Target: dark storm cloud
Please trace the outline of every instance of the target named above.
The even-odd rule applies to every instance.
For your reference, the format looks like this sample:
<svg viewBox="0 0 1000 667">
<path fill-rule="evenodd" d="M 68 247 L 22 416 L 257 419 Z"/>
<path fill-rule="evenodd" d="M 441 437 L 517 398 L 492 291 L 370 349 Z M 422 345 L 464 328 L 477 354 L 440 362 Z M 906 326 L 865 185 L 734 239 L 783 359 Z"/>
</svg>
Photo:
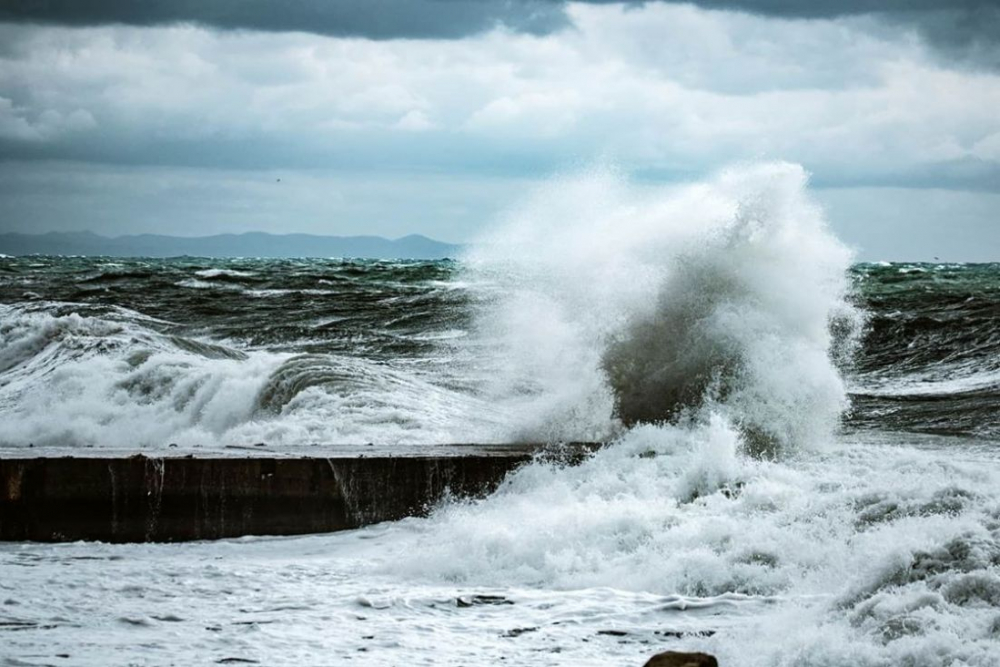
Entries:
<svg viewBox="0 0 1000 667">
<path fill-rule="evenodd" d="M 114 23 L 143 26 L 183 23 L 196 23 L 223 29 L 245 29 L 267 31 L 298 31 L 334 36 L 357 36 L 375 39 L 412 38 L 458 38 L 489 30 L 500 24 L 522 32 L 544 34 L 567 24 L 561 3 L 542 0 L 516 0 L 500 2 L 485 0 L 147 0 L 0 0 L 0 20 L 86 26 Z"/>
<path fill-rule="evenodd" d="M 243 29 L 265 31 L 298 31 L 334 36 L 354 36 L 375 39 L 414 38 L 459 38 L 480 33 L 501 25 L 519 32 L 544 35 L 569 24 L 563 0 L 243 0 L 0 0 L 0 21 L 45 23 L 75 26 L 87 26 L 114 23 L 142 26 L 193 23 L 224 29 Z M 708 9 L 732 10 L 774 17 L 809 19 L 864 15 L 876 16 L 891 26 L 915 30 L 931 45 L 947 57 L 993 68 L 1000 68 L 1000 0 L 780 0 L 694 0 L 691 4 Z M 625 0 L 627 4 L 647 4 L 642 0 Z M 584 0 L 601 4 L 605 0 Z"/>
<path fill-rule="evenodd" d="M 946 56 L 993 68 L 1000 68 L 1000 0 L 884 0 L 878 3 L 867 0 L 694 0 L 693 4 L 703 8 L 741 11 L 768 16 L 786 18 L 833 18 L 858 15 L 872 15 L 890 25 L 915 29 L 925 41 Z"/>
<path fill-rule="evenodd" d="M 963 11 L 954 9 L 928 12 L 923 15 L 901 16 L 897 20 L 908 20 L 916 27 L 927 42 L 937 48 L 940 52 L 957 59 L 979 64 L 995 69 L 1000 69 L 1000 7 L 993 5 Z"/>
<path fill-rule="evenodd" d="M 877 12 L 886 13 L 935 11 L 949 9 L 971 10 L 986 7 L 997 6 L 997 0 L 883 0 L 876 2 L 869 0 L 812 0 L 808 2 L 801 0 L 696 0 L 692 3 L 704 8 L 734 10 L 775 16 L 813 18 L 833 17 Z"/>
</svg>

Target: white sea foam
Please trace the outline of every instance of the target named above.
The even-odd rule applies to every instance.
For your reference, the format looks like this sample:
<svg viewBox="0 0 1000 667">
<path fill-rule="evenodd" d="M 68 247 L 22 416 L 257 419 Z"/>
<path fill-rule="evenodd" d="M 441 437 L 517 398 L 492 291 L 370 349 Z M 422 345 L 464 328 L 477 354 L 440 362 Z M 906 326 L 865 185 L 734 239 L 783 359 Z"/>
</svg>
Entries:
<svg viewBox="0 0 1000 667">
<path fill-rule="evenodd" d="M 890 377 L 870 379 L 865 382 L 858 382 L 854 388 L 858 392 L 873 396 L 953 396 L 992 389 L 1000 387 L 1000 370 L 981 371 L 979 363 L 974 362 L 966 364 L 953 365 L 945 369 L 931 369 L 918 376 L 901 377 L 897 375 Z"/>
<path fill-rule="evenodd" d="M 257 290 L 245 290 L 242 292 L 248 296 L 259 298 L 286 297 L 291 295 L 328 296 L 332 295 L 329 290 L 317 289 L 259 289 Z"/>
<path fill-rule="evenodd" d="M 251 277 L 256 274 L 253 272 L 228 269 L 223 269 L 213 268 L 196 271 L 195 275 L 208 279 L 222 277 Z"/>
<path fill-rule="evenodd" d="M 3 343 L 5 372 L 0 390 L 0 407 L 4 411 L 0 442 L 7 446 L 71 446 L 92 445 L 149 447 L 176 443 L 193 444 L 212 440 L 253 417 L 256 392 L 270 371 L 280 363 L 282 355 L 260 353 L 250 356 L 209 343 L 172 338 L 146 328 L 138 314 L 116 318 L 26 312 L 16 307 L 4 307 Z"/>
<path fill-rule="evenodd" d="M 120 308 L 116 316 L 53 315 L 36 306 L 0 306 L 0 412 L 0 446 L 95 447 L 208 447 L 265 442 L 270 445 L 299 444 L 449 442 L 452 426 L 468 413 L 479 413 L 481 425 L 493 415 L 488 405 L 471 406 L 477 399 L 442 389 L 413 374 L 381 364 L 330 355 L 297 355 L 256 350 L 242 351 L 211 342 L 160 334 L 148 326 L 156 322 Z"/>
<path fill-rule="evenodd" d="M 856 664 L 991 665 L 1000 659 L 996 609 L 1000 601 L 1000 466 L 995 456 L 967 463 L 949 462 L 942 451 L 924 452 L 892 447 L 834 447 L 823 453 L 804 452 L 783 463 L 742 458 L 735 450 L 739 434 L 716 418 L 695 429 L 665 426 L 634 428 L 618 443 L 576 469 L 537 465 L 517 473 L 489 500 L 445 506 L 433 518 L 391 531 L 374 544 L 385 572 L 404 581 L 472 586 L 584 590 L 603 588 L 711 600 L 734 594 L 765 604 L 753 610 L 754 620 L 724 621 L 720 637 L 698 643 L 719 653 L 725 664 L 766 665 L 818 664 L 839 666 L 853 654 Z M 650 613 L 631 632 L 671 622 Z M 720 620 L 694 620 L 695 628 L 715 629 Z"/>
<path fill-rule="evenodd" d="M 212 289 L 218 287 L 217 285 L 206 281 L 194 279 L 186 279 L 177 283 L 177 286 L 193 289 Z"/>
<path fill-rule="evenodd" d="M 413 519 L 340 534 L 286 539 L 252 539 L 180 545 L 11 545 L 0 547 L 6 617 L 25 624 L 13 657 L 69 655 L 80 665 L 105 664 L 108 653 L 131 662 L 203 662 L 235 657 L 276 665 L 314 663 L 467 665 L 482 662 L 512 664 L 639 665 L 654 652 L 667 649 L 706 650 L 719 656 L 721 664 L 754 667 L 806 665 L 883 667 L 887 665 L 992 667 L 1000 661 L 997 623 L 1000 583 L 1000 465 L 995 454 L 953 462 L 951 452 L 865 444 L 797 454 L 781 462 L 743 458 L 734 449 L 739 433 L 717 418 L 695 429 L 645 426 L 633 429 L 617 444 L 578 468 L 526 467 L 487 500 L 449 504 L 427 519 Z"/>
</svg>

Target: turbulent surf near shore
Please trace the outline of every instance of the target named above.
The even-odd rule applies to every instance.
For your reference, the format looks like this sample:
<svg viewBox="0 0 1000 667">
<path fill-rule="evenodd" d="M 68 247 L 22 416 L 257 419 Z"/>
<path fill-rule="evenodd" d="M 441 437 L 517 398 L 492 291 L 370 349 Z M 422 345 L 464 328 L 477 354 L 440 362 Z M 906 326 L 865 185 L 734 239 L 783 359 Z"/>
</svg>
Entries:
<svg viewBox="0 0 1000 667">
<path fill-rule="evenodd" d="M 639 664 L 653 652 L 674 648 L 712 651 L 726 665 L 996 665 L 1000 652 L 1000 265 L 853 263 L 852 253 L 830 233 L 797 165 L 767 164 L 733 168 L 704 183 L 661 190 L 633 187 L 611 172 L 554 180 L 508 214 L 460 258 L 439 260 L 0 257 L 0 449 L 65 454 L 96 448 L 196 454 L 264 443 L 271 449 L 335 443 L 409 445 L 434 442 L 601 441 L 610 445 L 575 469 L 540 463 L 522 468 L 489 498 L 440 506 L 430 516 L 337 535 L 181 545 L 4 545 L 0 627 L 11 664 L 35 664 L 68 653 L 81 664 L 100 664 L 111 649 L 137 665 L 244 659 L 274 664 L 455 664 Z"/>
</svg>

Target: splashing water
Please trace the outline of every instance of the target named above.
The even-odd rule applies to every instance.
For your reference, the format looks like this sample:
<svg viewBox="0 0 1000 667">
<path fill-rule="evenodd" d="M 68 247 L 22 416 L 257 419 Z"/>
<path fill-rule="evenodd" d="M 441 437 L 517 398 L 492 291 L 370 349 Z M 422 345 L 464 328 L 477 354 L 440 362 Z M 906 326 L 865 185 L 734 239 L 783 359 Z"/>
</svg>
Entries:
<svg viewBox="0 0 1000 667">
<path fill-rule="evenodd" d="M 518 416 L 510 436 L 527 439 L 607 439 L 631 424 L 672 421 L 696 415 L 707 405 L 740 428 L 755 452 L 775 454 L 782 450 L 816 446 L 828 437 L 847 401 L 844 387 L 833 361 L 831 322 L 847 323 L 846 332 L 856 332 L 858 318 L 846 301 L 850 252 L 829 233 L 820 211 L 805 195 L 806 176 L 800 166 L 778 163 L 731 170 L 709 183 L 671 190 L 640 191 L 603 172 L 555 184 L 542 191 L 472 252 L 469 272 L 493 286 L 494 294 L 480 314 L 479 329 L 492 343 L 494 383 L 490 390 L 499 401 L 512 401 Z"/>
</svg>

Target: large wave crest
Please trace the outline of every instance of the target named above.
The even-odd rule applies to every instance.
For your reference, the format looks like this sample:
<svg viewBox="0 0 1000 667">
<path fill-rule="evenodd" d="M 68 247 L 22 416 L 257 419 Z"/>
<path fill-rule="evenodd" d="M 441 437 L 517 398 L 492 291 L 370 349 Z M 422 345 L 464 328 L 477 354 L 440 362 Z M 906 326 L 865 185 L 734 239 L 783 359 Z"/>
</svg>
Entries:
<svg viewBox="0 0 1000 667">
<path fill-rule="evenodd" d="M 820 209 L 806 195 L 807 174 L 799 165 L 768 163 L 729 169 L 708 182 L 684 187 L 656 188 L 627 184 L 610 170 L 552 182 L 512 214 L 469 253 L 469 271 L 490 288 L 479 318 L 479 334 L 490 343 L 494 365 L 490 391 L 518 415 L 510 437 L 525 439 L 605 439 L 633 424 L 683 421 L 717 412 L 739 428 L 752 451 L 770 454 L 823 441 L 846 406 L 846 394 L 835 360 L 856 332 L 858 318 L 846 299 L 851 252 L 830 233 Z"/>
</svg>

